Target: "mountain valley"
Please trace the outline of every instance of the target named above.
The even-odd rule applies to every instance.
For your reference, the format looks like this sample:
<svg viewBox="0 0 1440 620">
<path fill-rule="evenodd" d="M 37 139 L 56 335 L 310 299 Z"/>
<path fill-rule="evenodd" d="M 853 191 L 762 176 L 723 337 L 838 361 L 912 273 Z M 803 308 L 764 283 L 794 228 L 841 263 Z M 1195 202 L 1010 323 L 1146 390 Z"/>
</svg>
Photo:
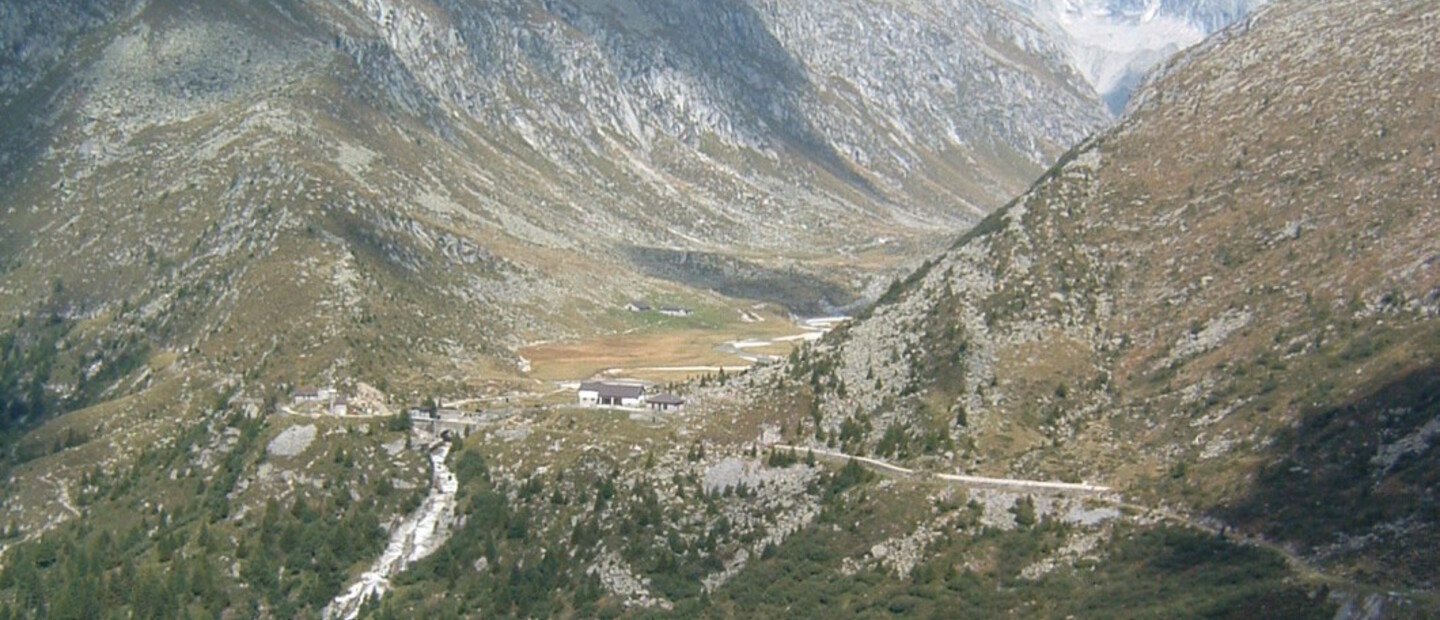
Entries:
<svg viewBox="0 0 1440 620">
<path fill-rule="evenodd" d="M 1435 159 L 1440 9 L 1423 0 L 1065 2 L 1013 1 L 544 0 L 94 1 L 60 4 L 23 0 L 0 6 L 0 188 L 0 618 L 778 617 L 1174 617 L 1419 618 L 1435 616 L 1440 437 L 1440 190 Z M 584 400 L 597 381 L 618 382 L 653 398 L 612 408 Z"/>
</svg>

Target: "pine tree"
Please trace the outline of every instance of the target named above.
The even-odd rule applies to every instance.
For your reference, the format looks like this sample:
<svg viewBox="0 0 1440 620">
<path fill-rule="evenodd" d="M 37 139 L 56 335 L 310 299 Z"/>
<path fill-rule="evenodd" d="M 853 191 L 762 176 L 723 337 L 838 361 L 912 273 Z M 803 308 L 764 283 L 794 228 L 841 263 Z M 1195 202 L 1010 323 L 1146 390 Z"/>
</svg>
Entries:
<svg viewBox="0 0 1440 620">
<path fill-rule="evenodd" d="M 1014 514 L 1017 527 L 1027 529 L 1034 526 L 1037 520 L 1036 509 L 1033 499 L 1029 496 L 1025 496 L 1016 501 L 1010 511 Z"/>
</svg>

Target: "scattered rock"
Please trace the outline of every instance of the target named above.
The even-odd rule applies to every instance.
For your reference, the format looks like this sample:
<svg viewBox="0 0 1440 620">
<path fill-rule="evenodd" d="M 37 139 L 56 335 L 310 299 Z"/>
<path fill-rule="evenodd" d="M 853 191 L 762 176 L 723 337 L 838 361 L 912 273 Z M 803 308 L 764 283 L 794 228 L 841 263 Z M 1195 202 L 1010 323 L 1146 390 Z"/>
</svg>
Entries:
<svg viewBox="0 0 1440 620">
<path fill-rule="evenodd" d="M 317 427 L 312 424 L 301 426 L 293 426 L 280 433 L 267 445 L 267 451 L 271 456 L 292 457 L 301 454 L 307 450 L 317 435 Z"/>
<path fill-rule="evenodd" d="M 653 596 L 644 582 L 635 576 L 628 565 L 616 552 L 611 551 L 604 554 L 585 572 L 589 575 L 597 575 L 605 589 L 612 594 L 623 599 L 626 606 L 635 606 L 648 608 L 655 607 L 668 610 L 674 606 L 669 600 Z"/>
</svg>

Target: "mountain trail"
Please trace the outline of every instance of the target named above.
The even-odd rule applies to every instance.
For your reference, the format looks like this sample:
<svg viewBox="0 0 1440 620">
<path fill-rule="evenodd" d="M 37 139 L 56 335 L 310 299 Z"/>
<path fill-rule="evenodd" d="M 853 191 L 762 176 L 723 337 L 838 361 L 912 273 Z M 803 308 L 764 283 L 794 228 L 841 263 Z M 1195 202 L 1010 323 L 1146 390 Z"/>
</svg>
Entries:
<svg viewBox="0 0 1440 620">
<path fill-rule="evenodd" d="M 873 469 L 888 475 L 920 480 L 927 478 L 964 486 L 1007 489 L 1021 491 L 1040 491 L 1087 495 L 1108 493 L 1112 491 L 1111 487 L 1081 483 L 1073 483 L 1006 478 L 997 478 L 950 474 L 921 472 L 869 457 L 857 456 L 810 447 L 776 444 L 771 448 L 795 450 L 798 454 L 801 450 L 811 451 L 817 457 L 835 460 L 853 459 Z"/>
</svg>

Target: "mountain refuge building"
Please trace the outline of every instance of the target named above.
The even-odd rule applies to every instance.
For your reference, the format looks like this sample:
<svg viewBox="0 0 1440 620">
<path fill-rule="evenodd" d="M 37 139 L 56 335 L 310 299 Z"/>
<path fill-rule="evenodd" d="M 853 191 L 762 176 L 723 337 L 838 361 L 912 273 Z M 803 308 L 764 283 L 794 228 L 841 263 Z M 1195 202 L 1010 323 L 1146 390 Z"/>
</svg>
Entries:
<svg viewBox="0 0 1440 620">
<path fill-rule="evenodd" d="M 645 402 L 645 386 L 622 384 L 613 384 L 601 382 L 584 382 L 580 386 L 577 394 L 579 405 L 589 407 L 643 407 Z"/>
</svg>

